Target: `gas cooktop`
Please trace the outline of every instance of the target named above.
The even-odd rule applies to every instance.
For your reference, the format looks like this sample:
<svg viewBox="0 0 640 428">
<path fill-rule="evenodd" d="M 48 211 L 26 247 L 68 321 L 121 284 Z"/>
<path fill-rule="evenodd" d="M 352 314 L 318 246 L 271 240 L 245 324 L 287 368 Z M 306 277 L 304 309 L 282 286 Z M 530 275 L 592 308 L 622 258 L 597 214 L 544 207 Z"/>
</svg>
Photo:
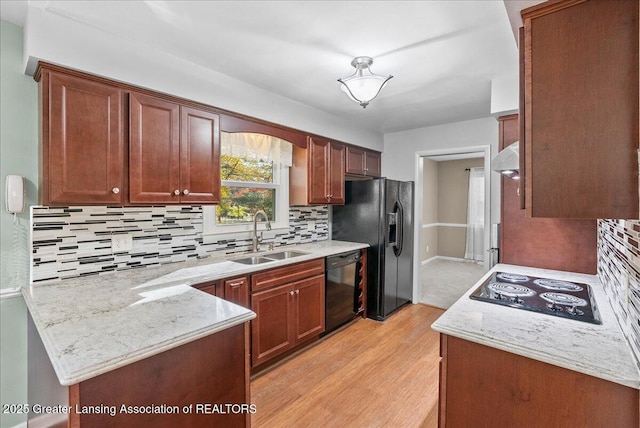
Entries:
<svg viewBox="0 0 640 428">
<path fill-rule="evenodd" d="M 495 272 L 492 276 L 473 292 L 469 297 L 473 299 L 561 317 L 583 321 L 595 324 L 601 324 L 599 314 L 589 286 L 588 284 L 578 283 L 561 280 L 543 278 L 503 272 Z"/>
</svg>

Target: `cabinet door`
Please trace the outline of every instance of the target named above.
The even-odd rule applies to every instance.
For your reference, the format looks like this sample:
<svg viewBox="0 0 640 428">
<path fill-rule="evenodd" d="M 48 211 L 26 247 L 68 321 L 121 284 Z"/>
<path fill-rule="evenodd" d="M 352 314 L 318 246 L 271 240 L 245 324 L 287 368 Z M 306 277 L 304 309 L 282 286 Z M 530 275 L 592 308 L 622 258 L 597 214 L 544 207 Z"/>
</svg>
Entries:
<svg viewBox="0 0 640 428">
<path fill-rule="evenodd" d="M 525 32 L 525 80 L 526 202 L 528 213 L 535 217 L 586 218 L 638 218 L 638 117 L 639 113 L 638 36 L 639 1 L 611 0 L 578 2 L 549 2 L 543 6 L 530 8 L 523 12 Z"/>
<path fill-rule="evenodd" d="M 280 354 L 294 346 L 295 342 L 295 337 L 293 317 L 294 290 L 291 285 L 285 285 L 264 291 L 252 294 L 251 308 L 258 315 L 251 322 L 252 365 L 255 366 L 267 361 L 271 358 Z"/>
<path fill-rule="evenodd" d="M 381 154 L 377 152 L 373 152 L 367 151 L 365 154 L 365 175 L 373 177 L 381 177 Z"/>
<path fill-rule="evenodd" d="M 220 285 L 219 281 L 212 281 L 203 283 L 192 286 L 197 289 L 212 295 L 219 297 L 224 298 L 224 288 Z"/>
<path fill-rule="evenodd" d="M 330 148 L 330 142 L 309 138 L 308 169 L 308 202 L 312 204 L 327 204 L 330 200 L 329 176 Z"/>
<path fill-rule="evenodd" d="M 325 331 L 325 290 L 324 275 L 318 275 L 292 284 L 296 302 L 295 307 L 295 316 L 293 317 L 296 342 L 298 343 L 318 335 Z"/>
<path fill-rule="evenodd" d="M 329 154 L 328 177 L 329 199 L 329 203 L 334 204 L 344 204 L 345 200 L 345 147 L 339 144 L 331 143 L 329 146 Z"/>
<path fill-rule="evenodd" d="M 86 79 L 54 72 L 44 71 L 41 90 L 43 112 L 42 195 L 42 203 L 47 205 L 64 204 L 122 204 L 123 168 L 122 92 L 118 88 Z"/>
<path fill-rule="evenodd" d="M 361 149 L 353 147 L 346 147 L 346 163 L 345 170 L 346 174 L 361 175 L 365 175 L 365 151 Z"/>
<path fill-rule="evenodd" d="M 130 194 L 129 199 L 131 203 L 178 203 L 180 199 L 180 173 L 179 154 L 180 150 L 179 131 L 180 126 L 179 105 L 174 103 L 150 96 L 134 93 L 130 93 L 130 161 L 129 182 Z"/>
<path fill-rule="evenodd" d="M 224 280 L 225 299 L 232 302 L 250 309 L 249 296 L 249 282 L 247 277 L 240 277 L 238 278 Z"/>
<path fill-rule="evenodd" d="M 346 160 L 345 173 L 351 175 L 379 177 L 381 174 L 381 157 L 380 153 L 366 150 L 354 147 L 346 147 L 346 154 L 345 158 Z"/>
<path fill-rule="evenodd" d="M 219 193 L 220 189 L 220 146 L 219 115 L 201 110 L 181 106 L 180 169 L 180 186 L 181 194 L 180 199 L 182 203 L 217 203 L 220 199 Z"/>
</svg>

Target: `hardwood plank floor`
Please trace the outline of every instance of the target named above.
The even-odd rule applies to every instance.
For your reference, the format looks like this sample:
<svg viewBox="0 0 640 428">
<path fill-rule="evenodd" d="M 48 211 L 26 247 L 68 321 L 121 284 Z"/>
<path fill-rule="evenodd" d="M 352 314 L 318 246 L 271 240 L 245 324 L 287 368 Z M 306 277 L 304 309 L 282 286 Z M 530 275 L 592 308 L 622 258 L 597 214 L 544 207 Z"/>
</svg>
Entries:
<svg viewBox="0 0 640 428">
<path fill-rule="evenodd" d="M 437 428 L 439 360 L 439 335 L 429 327 L 445 311 L 420 304 L 406 306 L 383 323 L 367 319 L 361 319 L 275 368 L 253 379 L 251 383 L 252 402 L 258 408 L 251 421 L 253 428 L 290 427 L 338 427 L 371 428 L 376 427 Z"/>
</svg>

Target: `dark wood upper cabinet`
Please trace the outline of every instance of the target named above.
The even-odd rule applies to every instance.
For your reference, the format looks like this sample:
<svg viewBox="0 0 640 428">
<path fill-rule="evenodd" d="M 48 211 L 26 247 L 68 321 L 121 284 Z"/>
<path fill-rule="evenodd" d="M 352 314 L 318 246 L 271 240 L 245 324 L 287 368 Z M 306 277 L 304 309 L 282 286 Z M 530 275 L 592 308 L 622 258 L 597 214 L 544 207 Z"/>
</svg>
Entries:
<svg viewBox="0 0 640 428">
<path fill-rule="evenodd" d="M 362 176 L 381 177 L 381 154 L 378 152 L 371 151 L 357 147 L 347 146 L 345 156 L 346 161 L 345 172 L 348 175 Z"/>
<path fill-rule="evenodd" d="M 328 190 L 330 199 L 328 203 L 335 204 L 345 204 L 345 146 L 331 141 L 329 148 L 328 179 Z"/>
<path fill-rule="evenodd" d="M 501 181 L 501 227 L 499 251 L 499 262 L 504 263 L 591 274 L 597 274 L 597 221 L 593 219 L 551 218 L 533 218 L 527 215 L 525 210 L 520 209 L 519 181 L 502 176 Z M 519 115 L 507 115 L 499 118 L 499 145 L 500 151 L 519 139 Z"/>
<path fill-rule="evenodd" d="M 345 145 L 309 136 L 307 148 L 293 147 L 293 164 L 290 177 L 290 205 L 327 204 L 344 204 L 345 156 Z"/>
<path fill-rule="evenodd" d="M 130 189 L 129 202 L 133 204 L 158 203 L 166 204 L 185 203 L 214 203 L 219 201 L 220 172 L 219 161 L 219 120 L 218 115 L 186 106 L 157 97 L 131 92 L 130 97 L 129 185 Z"/>
<path fill-rule="evenodd" d="M 38 75 L 41 112 L 40 179 L 40 202 L 45 205 L 121 204 L 123 200 L 124 139 L 123 134 L 123 93 L 118 87 L 49 70 L 44 68 Z"/>
<path fill-rule="evenodd" d="M 380 154 L 316 136 L 312 137 L 301 131 L 222 110 L 203 104 L 51 64 L 40 62 L 34 78 L 39 83 L 41 118 L 41 129 L 39 201 L 45 205 L 90 205 L 217 204 L 220 200 L 220 132 L 251 132 L 274 136 L 290 142 L 293 148 L 293 166 L 290 170 L 290 205 L 344 204 L 344 180 L 348 164 L 358 168 L 356 175 L 380 176 Z M 346 147 L 362 160 L 347 159 Z"/>
<path fill-rule="evenodd" d="M 524 25 L 525 118 L 525 175 L 526 207 L 529 214 L 535 217 L 577 218 L 639 218 L 638 178 L 639 98 L 638 20 L 640 4 L 637 0 L 567 0 L 546 3 L 526 9 L 522 13 Z"/>
<path fill-rule="evenodd" d="M 215 203 L 220 201 L 220 141 L 219 116 L 210 112 L 182 106 L 181 111 L 180 167 L 181 203 Z"/>
<path fill-rule="evenodd" d="M 129 152 L 130 161 L 129 182 L 130 194 L 129 199 L 131 203 L 176 203 L 180 201 L 180 108 L 179 104 L 143 94 L 130 93 L 130 129 Z"/>
</svg>

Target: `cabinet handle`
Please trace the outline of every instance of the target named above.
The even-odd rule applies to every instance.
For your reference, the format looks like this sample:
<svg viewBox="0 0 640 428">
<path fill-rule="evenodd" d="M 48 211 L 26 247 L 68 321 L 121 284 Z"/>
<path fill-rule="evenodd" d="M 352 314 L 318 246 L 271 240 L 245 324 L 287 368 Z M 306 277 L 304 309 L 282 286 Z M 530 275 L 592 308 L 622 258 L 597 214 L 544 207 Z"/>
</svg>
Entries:
<svg viewBox="0 0 640 428">
<path fill-rule="evenodd" d="M 240 286 L 244 284 L 244 281 L 238 281 L 236 282 L 227 283 L 230 287 L 235 288 Z"/>
<path fill-rule="evenodd" d="M 177 188 L 173 193 L 175 194 L 173 195 L 177 195 L 176 196 L 180 194 L 180 192 Z"/>
<path fill-rule="evenodd" d="M 121 191 L 120 190 L 118 187 L 114 187 L 112 190 L 112 193 L 117 194 Z"/>
<path fill-rule="evenodd" d="M 295 291 L 290 291 L 289 293 L 292 297 L 295 293 Z"/>
<path fill-rule="evenodd" d="M 298 295 L 300 290 L 298 289 L 299 290 L 295 290 L 295 294 Z"/>
<path fill-rule="evenodd" d="M 189 194 L 189 190 L 187 189 L 186 188 L 183 192 L 184 195 L 188 195 Z"/>
</svg>

